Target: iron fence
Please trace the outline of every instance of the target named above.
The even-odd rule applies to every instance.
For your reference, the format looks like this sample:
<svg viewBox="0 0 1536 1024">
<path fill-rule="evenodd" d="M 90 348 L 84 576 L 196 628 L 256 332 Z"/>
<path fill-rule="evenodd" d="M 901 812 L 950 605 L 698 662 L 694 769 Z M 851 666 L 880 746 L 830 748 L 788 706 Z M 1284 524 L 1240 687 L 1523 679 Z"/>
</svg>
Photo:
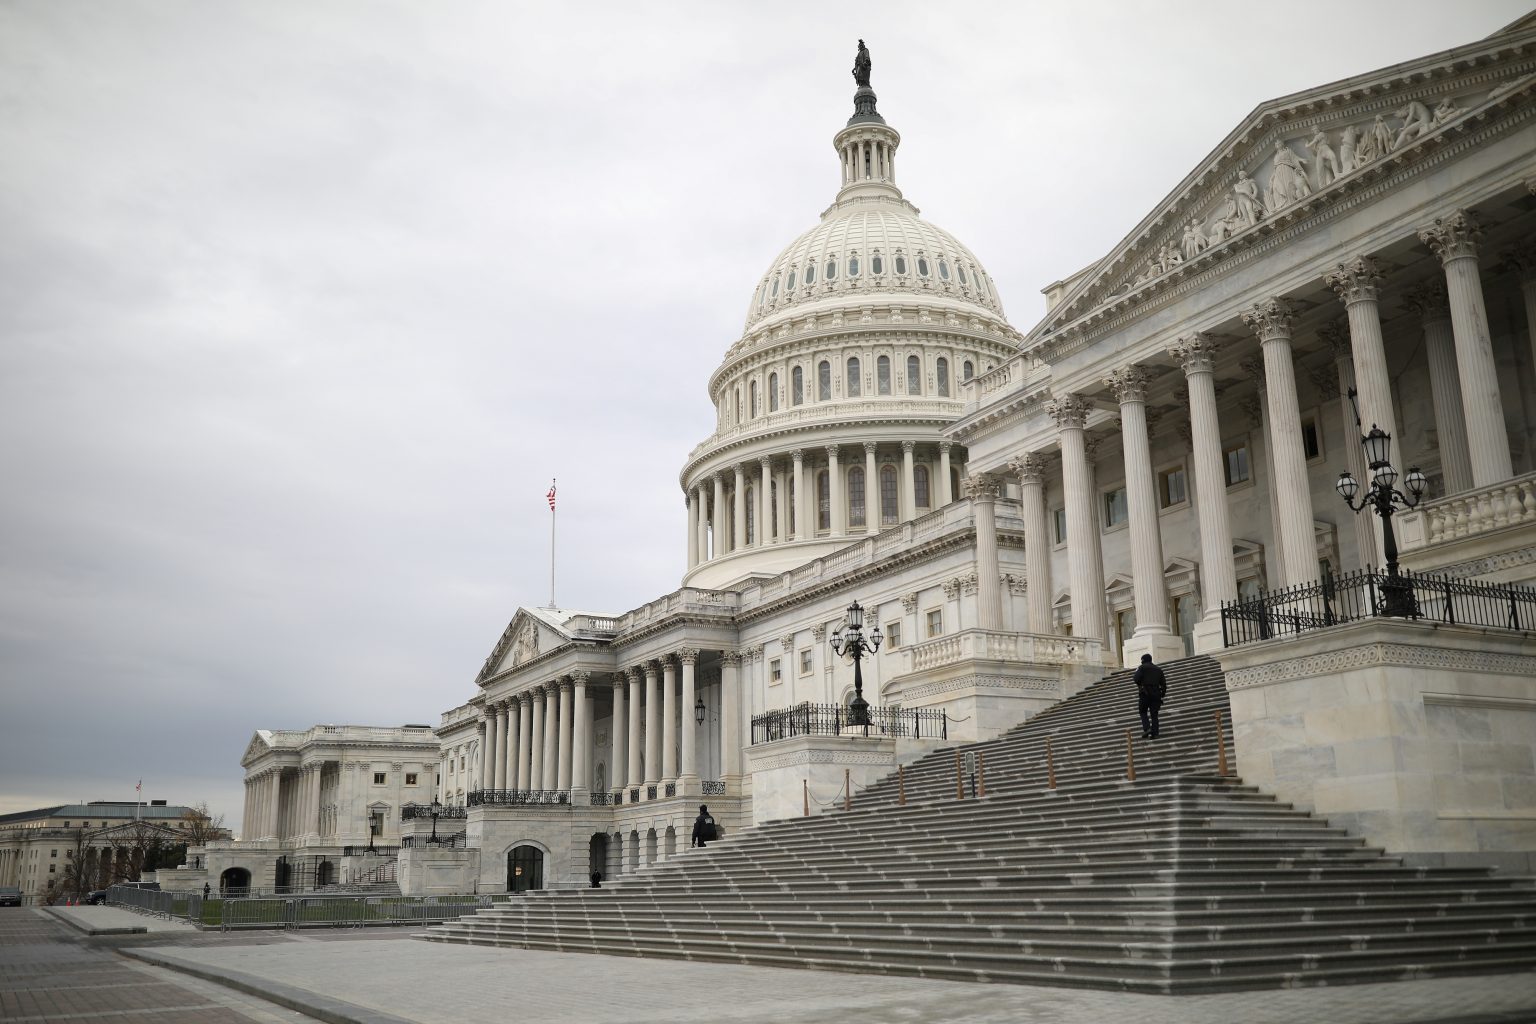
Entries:
<svg viewBox="0 0 1536 1024">
<path fill-rule="evenodd" d="M 171 919 L 181 919 L 203 928 L 233 929 L 248 928 L 361 927 L 373 925 L 429 924 L 451 920 L 490 908 L 494 899 L 489 895 L 444 895 L 420 897 L 331 895 L 278 898 L 204 898 L 196 892 L 162 892 L 114 886 L 108 890 L 108 903 L 131 907 Z"/>
<path fill-rule="evenodd" d="M 1384 617 L 1389 594 L 1411 613 L 1398 619 L 1526 632 L 1536 630 L 1536 588 L 1457 579 L 1445 576 L 1404 572 L 1395 578 L 1369 568 L 1335 577 L 1326 575 L 1322 580 L 1263 592 L 1250 599 L 1223 602 L 1221 611 L 1224 647 L 1283 637 L 1370 618 Z"/>
<path fill-rule="evenodd" d="M 400 807 L 400 817 L 402 821 L 422 819 L 426 820 L 434 817 L 431 805 L 409 803 Z M 440 805 L 438 812 L 435 816 L 440 820 L 467 819 L 467 807 L 454 805 Z"/>
<path fill-rule="evenodd" d="M 724 781 L 704 780 L 702 783 L 702 795 L 709 796 L 723 796 L 726 792 L 726 787 Z"/>
<path fill-rule="evenodd" d="M 434 848 L 451 849 L 467 849 L 467 834 L 462 832 L 449 835 L 439 835 L 435 839 L 431 836 L 409 836 L 402 838 L 401 847 L 407 849 L 430 849 Z"/>
<path fill-rule="evenodd" d="M 881 736 L 940 739 L 947 739 L 947 712 L 943 709 L 868 708 L 868 724 L 851 725 L 849 707 L 838 704 L 817 704 L 806 703 L 790 708 L 771 711 L 752 717 L 752 744 L 756 745 L 801 735 L 854 736 Z"/>
<path fill-rule="evenodd" d="M 553 806 L 570 804 L 570 795 L 568 791 L 560 790 L 505 790 L 488 789 L 470 792 L 467 799 L 467 806 L 501 807 L 531 805 L 548 805 Z"/>
<path fill-rule="evenodd" d="M 395 856 L 399 849 L 399 845 L 384 845 L 380 844 L 375 846 L 361 845 L 350 845 L 342 847 L 342 855 L 346 857 L 353 857 L 370 855 L 375 856 Z"/>
<path fill-rule="evenodd" d="M 593 806 L 609 806 L 621 803 L 620 794 L 606 792 L 594 791 L 590 793 L 590 804 Z"/>
</svg>

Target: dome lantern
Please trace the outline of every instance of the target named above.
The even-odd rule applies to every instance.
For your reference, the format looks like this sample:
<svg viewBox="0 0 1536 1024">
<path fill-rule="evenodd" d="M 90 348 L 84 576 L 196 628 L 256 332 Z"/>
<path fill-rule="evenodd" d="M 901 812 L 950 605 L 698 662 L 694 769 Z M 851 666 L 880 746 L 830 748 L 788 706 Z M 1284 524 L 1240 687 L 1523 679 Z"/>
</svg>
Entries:
<svg viewBox="0 0 1536 1024">
<path fill-rule="evenodd" d="M 901 192 L 894 184 L 894 154 L 900 142 L 900 134 L 888 126 L 876 109 L 877 97 L 870 85 L 871 63 L 868 50 L 861 38 L 853 71 L 857 87 L 854 97 L 855 112 L 833 140 L 841 162 L 841 187 L 836 201 L 869 196 L 880 196 L 901 199 Z"/>
</svg>

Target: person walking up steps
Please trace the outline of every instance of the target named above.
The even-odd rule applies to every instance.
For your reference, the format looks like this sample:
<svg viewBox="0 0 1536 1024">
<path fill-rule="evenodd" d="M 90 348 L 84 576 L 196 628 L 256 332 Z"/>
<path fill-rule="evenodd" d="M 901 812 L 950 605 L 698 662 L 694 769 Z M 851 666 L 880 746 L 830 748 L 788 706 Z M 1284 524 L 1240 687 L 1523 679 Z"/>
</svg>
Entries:
<svg viewBox="0 0 1536 1024">
<path fill-rule="evenodd" d="M 1138 693 L 1138 712 L 1142 726 L 1142 737 L 1154 739 L 1159 735 L 1158 714 L 1167 690 L 1166 680 L 1162 669 L 1153 662 L 1150 654 L 1143 654 L 1133 677 Z"/>
<path fill-rule="evenodd" d="M 690 846 L 704 848 L 709 841 L 714 841 L 718 835 L 718 830 L 715 822 L 708 812 L 707 805 L 701 805 L 698 816 L 694 822 Z"/>
</svg>

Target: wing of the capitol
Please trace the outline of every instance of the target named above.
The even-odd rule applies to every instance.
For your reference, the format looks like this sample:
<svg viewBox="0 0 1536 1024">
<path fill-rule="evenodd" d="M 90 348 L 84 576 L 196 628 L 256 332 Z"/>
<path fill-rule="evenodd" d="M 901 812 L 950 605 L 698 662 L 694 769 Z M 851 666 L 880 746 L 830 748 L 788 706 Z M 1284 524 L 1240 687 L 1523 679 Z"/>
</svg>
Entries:
<svg viewBox="0 0 1536 1024">
<path fill-rule="evenodd" d="M 748 282 L 745 324 L 706 383 L 716 428 L 681 460 L 686 572 L 637 609 L 518 608 L 456 705 L 433 727 L 326 726 L 255 734 L 245 755 L 247 798 L 238 841 L 209 844 L 192 882 L 231 892 L 387 878 L 409 896 L 608 886 L 684 863 L 701 803 L 731 839 L 780 819 L 831 816 L 940 756 L 951 799 L 971 799 L 976 766 L 952 751 L 1001 737 L 1148 656 L 1169 673 L 1169 714 L 1178 713 L 1181 672 L 1208 665 L 1222 703 L 1197 721 L 1243 783 L 1414 865 L 1536 871 L 1536 258 L 1536 14 L 1481 41 L 1260 104 L 1101 258 L 1046 288 L 1044 318 L 1019 328 L 1005 314 L 1000 284 L 961 240 L 923 218 L 898 185 L 901 136 L 877 108 L 864 55 L 852 118 L 832 137 L 836 187 L 827 210 Z M 1099 724 L 1102 760 L 1124 775 L 1128 744 L 1145 773 L 1165 740 L 1134 740 L 1135 696 Z M 1053 770 L 1073 757 L 1066 726 L 1053 747 Z M 867 715 L 851 713 L 857 671 Z"/>
</svg>

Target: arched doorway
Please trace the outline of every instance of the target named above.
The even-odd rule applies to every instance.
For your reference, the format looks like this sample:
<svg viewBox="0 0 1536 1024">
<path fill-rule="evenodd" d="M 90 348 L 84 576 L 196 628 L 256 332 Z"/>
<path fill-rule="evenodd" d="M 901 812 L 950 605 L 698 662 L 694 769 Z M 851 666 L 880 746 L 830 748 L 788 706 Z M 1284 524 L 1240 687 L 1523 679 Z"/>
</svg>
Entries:
<svg viewBox="0 0 1536 1024">
<path fill-rule="evenodd" d="M 609 839 L 605 833 L 596 833 L 591 836 L 589 843 L 589 860 L 588 875 L 599 872 L 605 880 L 610 877 L 608 862 Z"/>
<path fill-rule="evenodd" d="M 219 890 L 222 896 L 236 896 L 248 894 L 250 887 L 250 873 L 247 869 L 235 867 L 226 869 L 220 876 L 219 885 Z"/>
<path fill-rule="evenodd" d="M 318 865 L 316 871 L 316 886 L 321 887 L 333 884 L 336 880 L 336 872 L 335 865 L 331 862 L 327 860 L 323 860 Z"/>
<path fill-rule="evenodd" d="M 542 876 L 543 854 L 538 848 L 526 844 L 514 848 L 507 854 L 507 892 L 519 892 L 542 889 Z"/>
<path fill-rule="evenodd" d="M 290 885 L 292 877 L 292 867 L 289 863 L 287 857 L 283 856 L 278 859 L 275 865 L 274 878 L 274 884 L 278 892 L 285 892 Z"/>
</svg>

